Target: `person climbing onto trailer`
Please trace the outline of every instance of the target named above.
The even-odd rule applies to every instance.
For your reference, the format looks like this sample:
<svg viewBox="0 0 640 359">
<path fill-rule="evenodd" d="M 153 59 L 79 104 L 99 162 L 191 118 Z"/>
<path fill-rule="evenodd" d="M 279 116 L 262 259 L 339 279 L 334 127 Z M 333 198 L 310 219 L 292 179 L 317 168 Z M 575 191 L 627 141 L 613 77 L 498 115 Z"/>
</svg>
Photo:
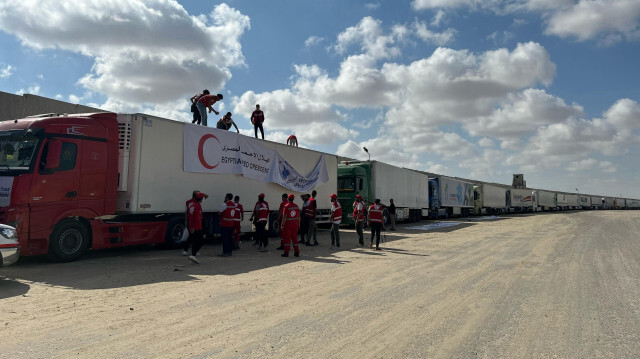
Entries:
<svg viewBox="0 0 640 359">
<path fill-rule="evenodd" d="M 296 136 L 294 135 L 290 135 L 287 140 L 286 144 L 290 146 L 293 146 L 298 147 L 298 141 Z"/>
<path fill-rule="evenodd" d="M 219 112 L 212 108 L 212 105 L 219 101 L 223 99 L 223 94 L 219 94 L 215 95 L 207 94 L 200 97 L 196 103 L 197 108 L 199 111 L 202 125 L 206 127 L 207 125 L 207 108 L 210 112 L 214 112 L 217 115 L 219 115 Z"/>
</svg>

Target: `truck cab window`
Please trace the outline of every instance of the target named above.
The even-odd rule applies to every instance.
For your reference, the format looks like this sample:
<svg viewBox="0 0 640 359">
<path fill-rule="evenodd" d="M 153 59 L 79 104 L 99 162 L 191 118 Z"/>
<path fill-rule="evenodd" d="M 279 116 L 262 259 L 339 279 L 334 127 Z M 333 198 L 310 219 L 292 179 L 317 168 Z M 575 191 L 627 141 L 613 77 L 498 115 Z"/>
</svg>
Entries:
<svg viewBox="0 0 640 359">
<path fill-rule="evenodd" d="M 77 144 L 67 142 L 63 142 L 61 146 L 59 167 L 52 169 L 46 169 L 46 160 L 49 149 L 49 143 L 45 144 L 41 157 L 40 168 L 40 173 L 50 173 L 73 170 L 75 167 L 77 156 Z"/>
</svg>

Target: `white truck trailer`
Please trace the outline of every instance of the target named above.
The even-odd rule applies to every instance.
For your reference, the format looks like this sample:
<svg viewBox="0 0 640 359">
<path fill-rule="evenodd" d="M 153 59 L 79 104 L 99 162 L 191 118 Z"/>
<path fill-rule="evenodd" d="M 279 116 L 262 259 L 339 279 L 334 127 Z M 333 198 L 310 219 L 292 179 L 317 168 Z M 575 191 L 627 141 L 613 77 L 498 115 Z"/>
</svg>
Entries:
<svg viewBox="0 0 640 359">
<path fill-rule="evenodd" d="M 505 213 L 507 208 L 507 188 L 492 185 L 484 183 L 472 187 L 474 190 L 474 206 L 473 213 L 477 215 Z"/>
<path fill-rule="evenodd" d="M 536 192 L 531 189 L 515 189 L 511 188 L 510 191 L 510 207 L 516 212 L 529 212 L 533 210 L 534 203 L 536 202 L 535 196 Z"/>
<path fill-rule="evenodd" d="M 591 205 L 592 209 L 603 209 L 605 204 L 605 198 L 600 196 L 591 196 Z"/>
<path fill-rule="evenodd" d="M 256 139 L 231 132 L 140 114 L 118 114 L 118 120 L 121 131 L 121 144 L 119 164 L 119 184 L 117 198 L 117 213 L 122 214 L 138 215 L 143 214 L 183 214 L 185 207 L 185 202 L 196 188 L 210 196 L 202 202 L 203 212 L 211 224 L 210 230 L 217 230 L 217 214 L 226 193 L 238 194 L 245 213 L 242 228 L 243 232 L 251 231 L 250 215 L 259 193 L 264 193 L 272 213 L 272 217 L 276 217 L 282 194 L 291 193 L 296 195 L 295 203 L 301 204 L 300 195 L 312 190 L 299 191 L 284 187 L 274 182 L 263 182 L 238 173 L 236 169 L 222 170 L 217 163 L 238 161 L 232 157 L 240 152 L 251 154 L 251 158 L 262 156 L 265 166 L 259 166 L 252 162 L 241 160 L 243 169 L 252 169 L 259 174 L 268 171 L 271 164 L 266 162 L 269 155 L 277 154 L 279 160 L 284 160 L 299 173 L 305 176 L 313 171 L 323 160 L 326 171 L 326 182 L 312 188 L 319 193 L 316 199 L 320 215 L 317 222 L 327 221 L 331 206 L 329 195 L 337 191 L 337 156 L 278 143 Z M 177 232 L 182 230 L 181 216 L 177 216 L 168 222 L 167 232 Z M 187 168 L 191 156 L 195 161 L 191 169 Z M 185 139 L 185 133 L 192 133 L 194 140 Z M 242 146 L 235 145 L 237 140 L 241 140 Z M 220 173 L 206 171 L 220 169 Z M 223 157 L 219 153 L 230 154 Z M 209 157 L 206 151 L 213 152 Z"/>
<path fill-rule="evenodd" d="M 590 209 L 591 207 L 591 197 L 587 195 L 579 195 L 579 205 L 581 209 Z"/>
<path fill-rule="evenodd" d="M 440 176 L 441 177 L 429 178 L 429 202 L 430 206 L 429 217 L 436 218 L 442 216 L 468 216 L 474 207 L 474 198 L 473 183 L 448 177 Z"/>
<path fill-rule="evenodd" d="M 556 209 L 557 205 L 557 193 L 543 190 L 537 190 L 537 205 L 544 211 L 552 211 Z"/>
</svg>

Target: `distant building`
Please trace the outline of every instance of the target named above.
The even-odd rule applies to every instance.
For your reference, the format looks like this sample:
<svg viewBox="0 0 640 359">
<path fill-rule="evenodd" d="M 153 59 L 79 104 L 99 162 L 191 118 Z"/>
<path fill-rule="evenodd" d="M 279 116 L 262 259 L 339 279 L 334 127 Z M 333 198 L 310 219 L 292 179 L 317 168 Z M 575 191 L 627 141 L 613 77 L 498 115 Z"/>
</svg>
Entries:
<svg viewBox="0 0 640 359">
<path fill-rule="evenodd" d="M 105 112 L 102 109 L 90 107 L 78 104 L 75 104 L 30 94 L 17 95 L 0 91 L 0 121 L 14 120 L 34 115 L 51 113 L 64 114 L 99 112 Z"/>
<path fill-rule="evenodd" d="M 512 187 L 518 189 L 523 189 L 527 188 L 526 186 L 526 182 L 524 179 L 524 175 L 522 174 L 513 174 L 513 180 Z"/>
</svg>

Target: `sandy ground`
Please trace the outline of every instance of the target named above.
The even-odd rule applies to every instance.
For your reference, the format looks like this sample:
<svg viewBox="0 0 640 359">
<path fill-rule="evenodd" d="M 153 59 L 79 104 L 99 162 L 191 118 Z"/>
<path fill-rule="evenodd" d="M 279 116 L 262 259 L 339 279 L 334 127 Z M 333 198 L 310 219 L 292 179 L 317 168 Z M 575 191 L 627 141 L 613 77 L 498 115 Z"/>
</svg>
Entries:
<svg viewBox="0 0 640 359">
<path fill-rule="evenodd" d="M 500 220 L 464 221 L 461 225 L 430 231 L 411 230 L 402 224 L 397 232 L 388 232 L 382 251 L 355 248 L 355 231 L 342 230 L 342 249 L 334 252 L 328 248 L 329 234 L 321 231 L 319 247 L 302 247 L 301 258 L 281 258 L 273 240 L 269 253 L 259 253 L 247 243 L 230 258 L 216 257 L 221 247 L 215 243 L 204 247 L 200 266 L 191 264 L 177 251 L 144 247 L 92 252 L 80 261 L 62 264 L 50 263 L 41 258 L 27 258 L 16 266 L 0 269 L 0 358 L 160 358 L 260 358 L 264 357 L 335 358 L 638 358 L 640 354 L 640 211 L 593 211 L 504 217 Z"/>
</svg>

